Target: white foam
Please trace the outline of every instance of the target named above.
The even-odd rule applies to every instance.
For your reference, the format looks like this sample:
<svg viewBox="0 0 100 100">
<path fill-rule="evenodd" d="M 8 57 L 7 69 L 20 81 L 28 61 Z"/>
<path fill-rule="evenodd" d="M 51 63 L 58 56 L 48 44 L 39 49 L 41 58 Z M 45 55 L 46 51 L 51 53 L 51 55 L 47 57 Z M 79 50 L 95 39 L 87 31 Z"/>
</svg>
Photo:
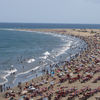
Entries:
<svg viewBox="0 0 100 100">
<path fill-rule="evenodd" d="M 44 56 L 38 58 L 43 59 L 47 59 L 50 54 L 48 51 L 47 51 L 43 53 Z"/>
<path fill-rule="evenodd" d="M 68 42 L 68 43 L 67 42 L 66 39 L 66 35 L 59 34 L 55 33 L 47 32 L 37 32 L 40 33 L 51 35 L 57 37 L 59 37 L 63 42 L 67 43 L 63 45 L 62 48 L 56 49 L 57 53 L 56 53 L 55 57 L 59 56 L 63 54 L 69 49 L 70 49 L 70 48 L 72 44 L 73 40 L 71 40 L 71 37 Z M 47 57 L 51 54 L 47 51 L 44 53 L 45 56 L 39 58 L 47 59 Z"/>
<path fill-rule="evenodd" d="M 36 67 L 31 69 L 24 72 L 22 72 L 16 75 L 17 78 L 19 75 L 23 75 L 36 70 L 40 68 L 40 66 L 36 66 Z M 46 63 L 41 66 L 43 66 L 47 65 L 47 63 Z"/>
<path fill-rule="evenodd" d="M 16 75 L 16 77 L 20 75 L 26 74 L 32 71 L 39 69 L 40 66 L 38 66 L 36 67 L 24 72 L 22 72 Z"/>
<path fill-rule="evenodd" d="M 60 50 L 56 50 L 59 52 L 56 54 L 56 57 L 61 55 L 65 53 L 69 48 L 70 50 L 71 44 L 72 46 L 72 41 L 69 41 L 68 43 L 63 46 Z"/>
<path fill-rule="evenodd" d="M 17 69 L 15 68 L 12 70 L 13 69 L 9 70 L 3 72 L 5 72 L 9 74 L 11 74 L 17 72 Z"/>
<path fill-rule="evenodd" d="M 51 54 L 47 51 L 43 54 L 47 56 Z"/>
<path fill-rule="evenodd" d="M 49 32 L 39 32 L 35 31 L 35 32 L 45 34 L 50 35 L 61 38 L 67 37 L 64 35 L 55 33 L 51 32 L 53 33 Z"/>
<path fill-rule="evenodd" d="M 3 72 L 6 74 L 0 77 L 4 80 L 6 80 L 4 82 L 0 83 L 0 85 L 2 85 L 8 82 L 8 81 L 7 77 L 11 75 L 13 73 L 17 72 L 17 70 L 18 69 L 14 68 L 6 71 Z"/>
<path fill-rule="evenodd" d="M 44 56 L 42 57 L 38 57 L 41 59 L 47 59 L 48 56 Z"/>
<path fill-rule="evenodd" d="M 35 61 L 35 59 L 33 57 L 31 60 L 30 58 L 27 62 L 27 63 L 31 63 Z"/>
</svg>

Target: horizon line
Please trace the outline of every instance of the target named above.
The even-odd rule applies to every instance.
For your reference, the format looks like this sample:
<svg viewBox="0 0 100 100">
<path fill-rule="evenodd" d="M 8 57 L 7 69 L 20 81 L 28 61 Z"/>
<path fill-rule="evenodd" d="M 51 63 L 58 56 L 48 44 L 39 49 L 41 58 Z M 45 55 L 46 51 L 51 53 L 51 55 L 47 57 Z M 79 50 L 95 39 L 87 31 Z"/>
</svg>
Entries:
<svg viewBox="0 0 100 100">
<path fill-rule="evenodd" d="M 0 22 L 0 24 L 8 24 L 6 23 L 11 24 L 78 24 L 85 25 L 83 24 L 88 25 L 100 25 L 100 24 L 94 23 L 50 23 L 48 22 L 49 23 L 46 22 L 42 23 L 38 22 L 40 23 L 36 22 L 35 23 L 33 22 Z"/>
</svg>

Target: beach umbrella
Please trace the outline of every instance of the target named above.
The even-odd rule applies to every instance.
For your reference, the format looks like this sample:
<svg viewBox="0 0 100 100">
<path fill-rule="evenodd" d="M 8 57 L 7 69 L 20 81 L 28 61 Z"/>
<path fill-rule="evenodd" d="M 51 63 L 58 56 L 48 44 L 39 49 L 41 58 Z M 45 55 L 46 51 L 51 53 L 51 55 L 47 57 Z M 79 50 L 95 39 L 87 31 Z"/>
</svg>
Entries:
<svg viewBox="0 0 100 100">
<path fill-rule="evenodd" d="M 51 74 L 54 74 L 54 71 L 52 71 Z"/>
</svg>

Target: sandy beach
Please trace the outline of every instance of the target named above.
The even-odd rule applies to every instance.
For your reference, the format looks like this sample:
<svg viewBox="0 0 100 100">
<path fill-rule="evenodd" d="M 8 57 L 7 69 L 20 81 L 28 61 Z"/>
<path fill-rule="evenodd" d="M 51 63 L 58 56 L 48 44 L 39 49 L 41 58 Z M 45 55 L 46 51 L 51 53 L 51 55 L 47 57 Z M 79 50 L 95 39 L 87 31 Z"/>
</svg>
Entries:
<svg viewBox="0 0 100 100">
<path fill-rule="evenodd" d="M 45 32 L 49 32 L 61 34 L 69 35 L 77 37 L 85 41 L 88 45 L 87 49 L 79 54 L 76 55 L 70 62 L 66 61 L 63 63 L 66 63 L 62 66 L 55 65 L 55 70 L 52 70 L 52 66 L 50 66 L 51 68 L 50 74 L 48 71 L 44 70 L 45 75 L 38 77 L 29 81 L 30 82 L 23 83 L 19 83 L 17 87 L 12 88 L 0 93 L 0 100 L 100 100 L 100 29 L 16 29 L 19 31 L 32 31 Z"/>
</svg>

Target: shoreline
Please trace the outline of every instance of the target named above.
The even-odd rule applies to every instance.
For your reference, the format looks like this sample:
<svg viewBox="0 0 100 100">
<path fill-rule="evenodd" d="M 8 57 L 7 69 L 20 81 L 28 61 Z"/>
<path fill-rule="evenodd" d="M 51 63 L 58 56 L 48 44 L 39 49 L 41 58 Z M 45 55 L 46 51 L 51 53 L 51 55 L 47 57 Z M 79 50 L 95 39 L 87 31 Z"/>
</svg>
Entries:
<svg viewBox="0 0 100 100">
<path fill-rule="evenodd" d="M 93 43 L 93 39 L 91 38 L 94 38 L 95 34 L 97 34 L 94 30 L 94 32 L 90 34 L 89 32 L 92 32 L 90 28 L 90 31 L 89 28 L 87 32 L 85 28 L 85 30 L 81 29 L 45 29 L 47 30 L 43 29 L 44 30 L 40 29 L 36 30 L 38 29 L 35 30 L 29 29 L 30 30 L 27 29 L 27 31 L 35 31 L 50 32 L 55 32 L 59 34 L 60 33 L 61 34 L 65 34 L 78 37 L 79 38 L 83 40 L 87 43 L 88 43 L 88 47 L 89 46 L 87 51 L 83 51 L 83 53 L 76 58 L 70 61 L 73 61 L 73 62 L 70 62 L 72 66 L 73 65 L 74 66 L 74 70 L 75 70 L 75 66 L 73 64 L 74 61 L 75 65 L 77 62 L 77 61 L 81 62 L 79 60 L 83 58 L 84 59 L 85 53 L 88 53 L 89 56 L 89 51 L 93 51 L 91 50 L 95 48 L 91 47 L 91 43 Z M 58 78 L 57 73 L 56 71 L 54 75 L 56 76 L 50 77 L 48 75 L 44 76 L 45 77 L 40 77 L 32 80 L 35 81 L 33 80 L 42 81 L 44 79 L 44 81 L 46 76 L 47 79 L 47 76 L 50 78 L 46 81 L 48 81 L 48 83 L 43 85 L 44 86 L 40 86 L 40 88 L 46 86 L 48 87 L 50 85 L 49 81 L 53 80 L 55 84 L 53 85 L 57 85 L 59 82 L 59 76 Z M 77 86 L 77 82 L 75 82 L 75 85 L 74 82 L 72 86 L 72 84 L 65 83 L 67 84 L 63 83 L 61 83 L 61 86 L 64 86 L 65 88 L 66 84 L 71 87 L 73 86 L 73 85 Z M 56 96 L 56 91 L 57 89 L 58 91 L 57 86 L 55 86 L 56 90 L 55 89 L 54 93 Z M 72 71 L 73 67 L 71 68 L 70 67 L 67 69 L 70 69 L 68 72 L 70 72 L 70 70 Z M 0 97 L 1 100 L 6 100 L 4 98 Z M 81 85 L 82 84 L 78 82 L 79 86 L 82 87 Z M 99 32 L 100 31 L 98 28 L 97 32 Z M 39 96 L 43 98 L 45 96 Z M 66 65 L 67 67 L 70 65 Z M 23 30 L 22 28 L 23 31 L 26 30 L 26 29 Z M 53 97 L 51 98 L 54 98 L 54 94 Z M 87 66 L 89 65 L 87 64 L 86 64 Z M 88 83 L 87 87 L 89 85 Z M 5 93 L 1 94 L 4 95 L 4 94 Z M 52 99 L 50 100 L 55 100 L 53 99 Z M 53 79 L 56 78 L 55 80 Z M 37 99 L 36 97 L 35 100 Z M 85 63 L 87 63 L 86 61 Z M 42 78 L 42 80 L 40 79 Z M 35 83 L 34 81 L 33 83 Z M 38 81 L 37 83 L 39 83 Z M 22 87 L 24 87 L 23 85 Z M 63 98 L 62 100 L 64 100 Z M 83 54 L 83 57 L 82 56 Z M 25 86 L 25 83 L 24 84 Z"/>
<path fill-rule="evenodd" d="M 81 47 L 79 47 L 79 45 L 78 46 L 76 46 L 76 48 L 81 48 L 80 50 L 77 50 L 75 54 L 71 54 L 71 57 L 74 57 L 76 53 L 80 52 L 79 53 L 82 52 L 83 49 L 85 49 L 87 47 L 85 46 L 85 41 L 82 40 L 76 37 L 75 37 L 75 40 L 79 41 L 83 43 Z M 56 36 L 58 37 L 61 36 L 61 37 L 63 36 L 66 37 L 64 39 L 67 38 L 67 36 L 69 37 L 67 34 L 66 35 L 63 35 L 64 34 L 52 33 L 52 32 L 50 32 L 48 33 L 48 32 L 41 32 L 40 31 L 38 32 L 36 31 L 37 33 L 41 33 L 42 34 L 52 35 L 56 37 Z M 35 68 L 30 69 L 24 72 L 16 74 L 15 77 L 22 75 L 25 73 L 27 74 L 27 73 L 31 73 L 31 72 L 33 73 L 32 71 L 34 71 Z M 37 73 L 38 76 L 41 76 L 41 74 L 44 74 L 42 72 L 38 74 L 37 72 L 39 71 L 36 70 L 36 73 L 34 73 L 33 75 L 31 75 L 30 79 L 27 79 L 27 81 L 25 79 L 24 82 L 30 81 L 29 80 L 31 80 L 31 79 L 35 78 L 36 75 L 35 74 Z M 11 84 L 7 85 L 7 83 L 4 83 L 6 87 L 9 87 L 10 86 L 12 89 L 13 87 L 17 86 L 18 83 L 18 81 L 17 82 L 14 82 L 15 80 L 13 82 L 12 85 Z M 58 55 L 62 55 L 62 53 L 61 52 L 67 52 L 65 50 L 68 47 L 66 46 L 66 48 L 64 49 L 64 51 L 60 50 L 61 51 L 60 54 L 58 53 L 58 55 L 56 54 L 57 57 Z M 39 67 L 37 66 L 36 69 L 39 69 L 40 70 L 41 69 L 41 71 L 42 71 L 42 68 Z M 35 31 L 28 31 L 26 30 L 24 32 L 35 32 Z M 68 57 L 67 57 L 68 59 L 65 60 L 69 60 L 70 59 L 70 55 L 68 55 Z M 54 64 L 60 63 L 59 59 L 58 62 L 54 62 Z M 72 38 L 72 41 L 74 40 L 74 37 L 73 36 L 70 37 Z M 16 31 L 15 29 L 12 29 L 12 31 Z M 49 67 L 48 68 L 47 67 L 43 69 L 49 69 Z M 19 31 L 23 31 L 23 29 L 19 30 Z M 9 30 L 11 30 L 10 28 Z M 64 56 L 62 58 L 64 58 Z M 64 59 L 62 61 L 64 61 Z M 23 80 L 22 83 L 23 83 Z M 9 75 L 9 76 L 11 76 Z M 32 77 L 32 76 L 34 76 Z M 6 78 L 8 78 L 6 77 Z M 18 78 L 17 79 L 18 80 Z M 77 40 L 78 39 L 78 40 Z M 65 40 L 64 40 L 65 41 Z M 76 42 L 76 41 L 75 42 Z M 78 44 L 78 43 L 77 43 Z M 76 45 L 76 44 L 75 45 Z M 70 48 L 71 48 L 71 47 Z M 65 57 L 66 57 L 66 56 Z M 31 59 L 31 58 L 30 58 Z M 38 67 L 38 68 L 37 68 Z M 15 71 L 14 71 L 15 72 Z M 2 85 L 3 85 L 3 84 Z"/>
</svg>

